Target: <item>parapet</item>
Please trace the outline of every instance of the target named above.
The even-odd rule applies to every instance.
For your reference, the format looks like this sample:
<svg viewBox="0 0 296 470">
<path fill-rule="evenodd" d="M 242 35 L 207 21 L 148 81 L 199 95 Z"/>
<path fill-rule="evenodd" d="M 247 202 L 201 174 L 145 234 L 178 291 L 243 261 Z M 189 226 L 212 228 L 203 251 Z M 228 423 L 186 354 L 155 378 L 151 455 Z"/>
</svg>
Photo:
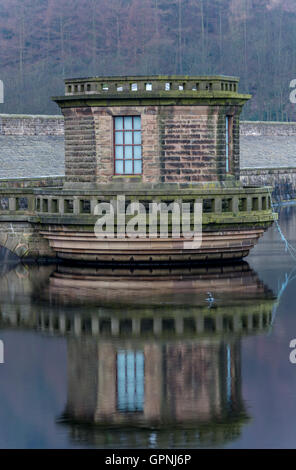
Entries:
<svg viewBox="0 0 296 470">
<path fill-rule="evenodd" d="M 231 99 L 237 101 L 243 102 L 249 99 L 250 95 L 239 94 L 238 90 L 239 78 L 227 76 L 196 76 L 159 75 L 155 76 L 125 76 L 103 77 L 74 78 L 65 80 L 65 96 L 52 98 L 61 106 L 66 106 L 67 101 L 69 104 L 69 98 L 74 98 L 74 100 L 94 98 L 100 101 L 109 100 L 115 100 L 114 105 L 119 101 L 132 99 L 133 100 L 160 100 L 162 103 L 175 104 L 175 99 L 180 100 L 200 100 Z"/>
</svg>

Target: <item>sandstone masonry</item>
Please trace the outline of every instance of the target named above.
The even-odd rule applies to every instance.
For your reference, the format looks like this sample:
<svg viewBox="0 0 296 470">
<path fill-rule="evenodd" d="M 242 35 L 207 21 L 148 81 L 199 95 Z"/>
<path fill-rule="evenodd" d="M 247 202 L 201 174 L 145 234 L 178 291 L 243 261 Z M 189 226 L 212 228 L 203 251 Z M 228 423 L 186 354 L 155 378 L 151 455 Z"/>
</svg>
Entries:
<svg viewBox="0 0 296 470">
<path fill-rule="evenodd" d="M 237 93 L 237 79 L 229 77 L 146 77 L 113 77 L 106 79 L 77 79 L 66 81 L 66 92 L 64 97 L 53 98 L 60 106 L 65 119 L 65 170 L 66 184 L 113 184 L 125 181 L 149 184 L 174 183 L 181 184 L 201 184 L 212 182 L 239 181 L 239 116 L 243 105 L 251 96 Z M 121 116 L 141 116 L 141 134 L 142 170 L 141 174 L 119 174 L 115 172 L 114 128 L 115 118 Z M 229 118 L 229 129 L 225 129 Z M 116 81 L 124 83 L 116 85 Z"/>
</svg>

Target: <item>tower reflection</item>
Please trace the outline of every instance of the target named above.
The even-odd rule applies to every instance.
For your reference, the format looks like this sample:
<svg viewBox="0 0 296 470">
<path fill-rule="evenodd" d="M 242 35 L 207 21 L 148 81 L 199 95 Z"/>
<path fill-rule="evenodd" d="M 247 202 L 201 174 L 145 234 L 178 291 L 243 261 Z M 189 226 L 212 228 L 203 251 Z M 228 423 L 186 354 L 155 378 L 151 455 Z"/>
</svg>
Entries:
<svg viewBox="0 0 296 470">
<path fill-rule="evenodd" d="M 244 336 L 266 333 L 271 325 L 274 295 L 261 281 L 246 262 L 235 265 L 171 269 L 139 270 L 83 268 L 68 266 L 26 268 L 21 266 L 2 275 L 0 279 L 1 308 L 0 326 L 33 329 L 42 334 L 66 337 L 67 344 L 68 368 L 68 392 L 66 406 L 58 421 L 68 428 L 72 439 L 100 447 L 158 447 L 162 448 L 177 447 L 189 448 L 204 445 L 221 445 L 237 438 L 246 422 L 251 418 L 242 397 L 241 360 L 241 342 Z"/>
<path fill-rule="evenodd" d="M 142 270 L 134 272 L 123 270 L 99 270 L 61 267 L 51 276 L 47 295 L 53 304 L 64 305 L 64 331 L 68 336 L 68 394 L 67 405 L 61 421 L 70 425 L 73 438 L 84 439 L 98 446 L 114 445 L 119 433 L 122 440 L 134 438 L 134 445 L 149 446 L 152 434 L 154 446 L 169 447 L 171 440 L 187 446 L 222 444 L 239 436 L 243 425 L 250 419 L 242 397 L 241 368 L 241 338 L 245 335 L 267 332 L 270 325 L 274 296 L 245 262 L 232 266 L 170 270 Z M 83 307 L 83 315 L 79 314 L 78 301 Z M 39 328 L 44 328 L 44 317 Z"/>
</svg>

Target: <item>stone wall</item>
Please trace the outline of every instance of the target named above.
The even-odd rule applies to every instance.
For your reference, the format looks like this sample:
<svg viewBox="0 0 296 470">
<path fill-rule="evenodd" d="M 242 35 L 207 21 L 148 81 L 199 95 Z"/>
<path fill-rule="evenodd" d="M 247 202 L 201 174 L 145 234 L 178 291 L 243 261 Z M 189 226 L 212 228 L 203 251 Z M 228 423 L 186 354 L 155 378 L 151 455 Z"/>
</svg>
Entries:
<svg viewBox="0 0 296 470">
<path fill-rule="evenodd" d="M 296 122 L 273 122 L 251 121 L 242 121 L 240 125 L 240 132 L 242 136 L 296 136 Z"/>
<path fill-rule="evenodd" d="M 65 119 L 65 170 L 66 182 L 74 182 L 91 183 L 96 181 L 96 141 L 94 119 L 92 109 L 87 107 L 81 108 L 69 108 L 63 110 Z"/>
<path fill-rule="evenodd" d="M 212 181 L 217 179 L 216 144 L 218 121 L 218 113 L 209 116 L 210 108 L 205 106 L 199 107 L 180 107 L 174 106 L 163 110 L 160 117 L 162 134 L 161 139 L 161 174 L 163 182 L 181 182 Z"/>
<path fill-rule="evenodd" d="M 62 187 L 64 182 L 64 176 L 56 176 L 58 177 L 52 176 L 54 177 L 46 177 L 24 178 L 0 178 L 0 183 L 1 189 L 6 188 L 4 189 L 13 188 L 30 188 L 53 187 Z"/>
<path fill-rule="evenodd" d="M 162 182 L 180 182 L 184 183 L 212 181 L 224 181 L 226 177 L 225 126 L 225 115 L 229 114 L 234 116 L 232 148 L 231 165 L 230 172 L 238 178 L 239 166 L 239 150 L 238 133 L 239 127 L 238 120 L 239 110 L 234 107 L 226 109 L 222 107 L 196 106 L 172 106 L 161 108 L 159 112 L 161 124 L 160 129 L 161 172 Z"/>
<path fill-rule="evenodd" d="M 251 186 L 257 185 L 262 186 L 270 186 L 273 188 L 272 193 L 273 200 L 278 202 L 281 201 L 288 201 L 292 199 L 296 199 L 296 168 L 261 168 L 259 169 L 242 169 L 240 179 L 243 184 Z"/>
<path fill-rule="evenodd" d="M 149 182 L 158 181 L 160 176 L 160 166 L 159 157 L 160 153 L 159 144 L 159 135 L 156 111 L 150 107 L 136 106 L 138 107 L 95 107 L 67 108 L 63 110 L 65 118 L 65 165 L 66 183 L 89 183 L 100 182 L 107 183 L 114 181 L 113 131 L 113 116 L 124 115 L 141 115 L 142 119 L 143 177 L 143 182 Z"/>
<path fill-rule="evenodd" d="M 62 116 L 54 115 L 50 116 L 42 115 L 22 115 L 0 114 L 0 135 L 4 135 L 9 136 L 13 135 L 24 136 L 63 136 L 64 132 L 64 121 Z"/>
<path fill-rule="evenodd" d="M 114 175 L 114 161 L 113 148 L 114 144 L 113 121 L 113 116 L 141 116 L 143 175 L 131 175 L 130 181 L 140 180 L 144 183 L 163 183 L 170 182 L 183 183 L 217 181 L 223 181 L 227 178 L 226 171 L 225 126 L 225 118 L 226 114 L 234 116 L 233 123 L 233 132 L 231 141 L 230 170 L 231 177 L 239 178 L 239 107 L 185 106 L 120 106 L 80 107 L 62 108 L 65 119 L 65 165 L 66 183 L 109 183 L 121 179 L 126 179 L 129 175 Z"/>
<path fill-rule="evenodd" d="M 30 136 L 37 135 L 51 135 L 64 136 L 64 117 L 60 115 L 24 115 L 0 114 L 0 135 L 26 135 Z M 287 136 L 296 135 L 296 122 L 274 122 L 252 121 L 240 121 L 240 134 L 244 136 Z"/>
<path fill-rule="evenodd" d="M 173 177 L 187 178 L 187 172 L 196 165 L 196 170 L 205 175 L 203 165 L 207 164 L 207 171 L 211 173 L 210 160 L 214 138 L 211 142 L 205 132 L 212 127 L 200 108 L 200 116 L 192 116 L 191 107 L 178 107 L 180 110 L 186 108 L 186 112 L 178 124 L 178 115 L 169 107 L 162 107 L 162 117 L 153 106 L 145 107 L 140 106 L 132 109 L 142 115 L 143 161 L 144 173 L 143 182 L 152 182 L 161 177 L 168 181 Z M 69 163 L 69 171 L 70 179 L 78 178 L 75 174 L 78 165 L 84 165 L 82 178 L 86 181 L 99 181 L 110 182 L 113 178 L 113 160 L 110 156 L 110 149 L 113 145 L 112 114 L 121 113 L 131 113 L 131 107 L 113 108 L 111 114 L 107 108 L 96 107 L 92 110 L 90 116 L 82 112 L 83 118 L 81 124 L 76 111 L 68 111 L 69 115 L 66 130 L 68 136 L 66 148 L 66 158 Z M 64 116 L 0 115 L 0 136 L 35 136 L 30 138 L 37 138 L 36 136 L 64 136 Z M 296 160 L 293 168 L 293 157 L 290 164 L 285 168 L 272 168 L 272 161 L 269 168 L 241 168 L 241 182 L 250 185 L 270 185 L 274 188 L 273 195 L 277 200 L 296 199 Z M 270 137 L 281 136 L 296 136 L 296 123 L 266 122 L 253 122 L 241 121 L 240 126 L 240 133 L 244 138 L 262 136 Z M 36 178 L 15 178 L 0 179 L 1 187 L 14 187 L 19 188 L 47 186 L 62 186 L 64 177 Z M 239 131 L 238 122 L 234 121 L 234 153 L 237 160 Z M 79 137 L 80 146 L 78 150 L 74 145 L 75 137 Z M 37 162 L 32 159 L 32 174 Z M 19 149 L 14 157 L 18 161 Z M 55 155 L 59 151 L 54 147 Z M 195 160 L 199 154 L 200 161 Z M 289 147 L 293 146 L 293 139 Z M 198 108 L 194 107 L 195 114 Z M 57 158 L 63 158 L 62 154 Z M 18 164 L 23 168 L 24 164 Z M 195 176 L 199 176 L 196 171 Z"/>
<path fill-rule="evenodd" d="M 56 259 L 56 254 L 49 245 L 46 239 L 40 235 L 38 228 L 29 222 L 23 221 L 15 222 L 15 217 L 11 216 L 6 218 L 6 221 L 1 220 L 0 229 L 0 246 L 7 249 L 20 258 L 26 258 L 26 260 L 43 259 Z"/>
</svg>

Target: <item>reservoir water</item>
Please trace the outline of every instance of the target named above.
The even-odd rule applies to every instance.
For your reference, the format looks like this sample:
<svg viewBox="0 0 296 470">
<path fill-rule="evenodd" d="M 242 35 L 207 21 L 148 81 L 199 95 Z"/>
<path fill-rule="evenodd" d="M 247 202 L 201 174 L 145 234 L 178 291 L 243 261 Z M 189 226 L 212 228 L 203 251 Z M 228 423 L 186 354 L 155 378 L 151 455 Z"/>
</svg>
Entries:
<svg viewBox="0 0 296 470">
<path fill-rule="evenodd" d="M 296 447 L 295 421 L 296 417 L 296 366 L 289 361 L 290 341 L 296 337 L 296 260 L 287 251 L 274 225 L 264 236 L 245 262 L 232 265 L 184 268 L 142 269 L 118 269 L 64 265 L 32 266 L 2 262 L 0 273 L 0 337 L 4 346 L 4 363 L 0 365 L 0 448 L 69 448 L 86 447 L 109 448 L 189 448 L 207 447 L 232 448 L 275 448 Z M 281 207 L 279 220 L 283 233 L 296 249 L 296 206 Z"/>
</svg>

